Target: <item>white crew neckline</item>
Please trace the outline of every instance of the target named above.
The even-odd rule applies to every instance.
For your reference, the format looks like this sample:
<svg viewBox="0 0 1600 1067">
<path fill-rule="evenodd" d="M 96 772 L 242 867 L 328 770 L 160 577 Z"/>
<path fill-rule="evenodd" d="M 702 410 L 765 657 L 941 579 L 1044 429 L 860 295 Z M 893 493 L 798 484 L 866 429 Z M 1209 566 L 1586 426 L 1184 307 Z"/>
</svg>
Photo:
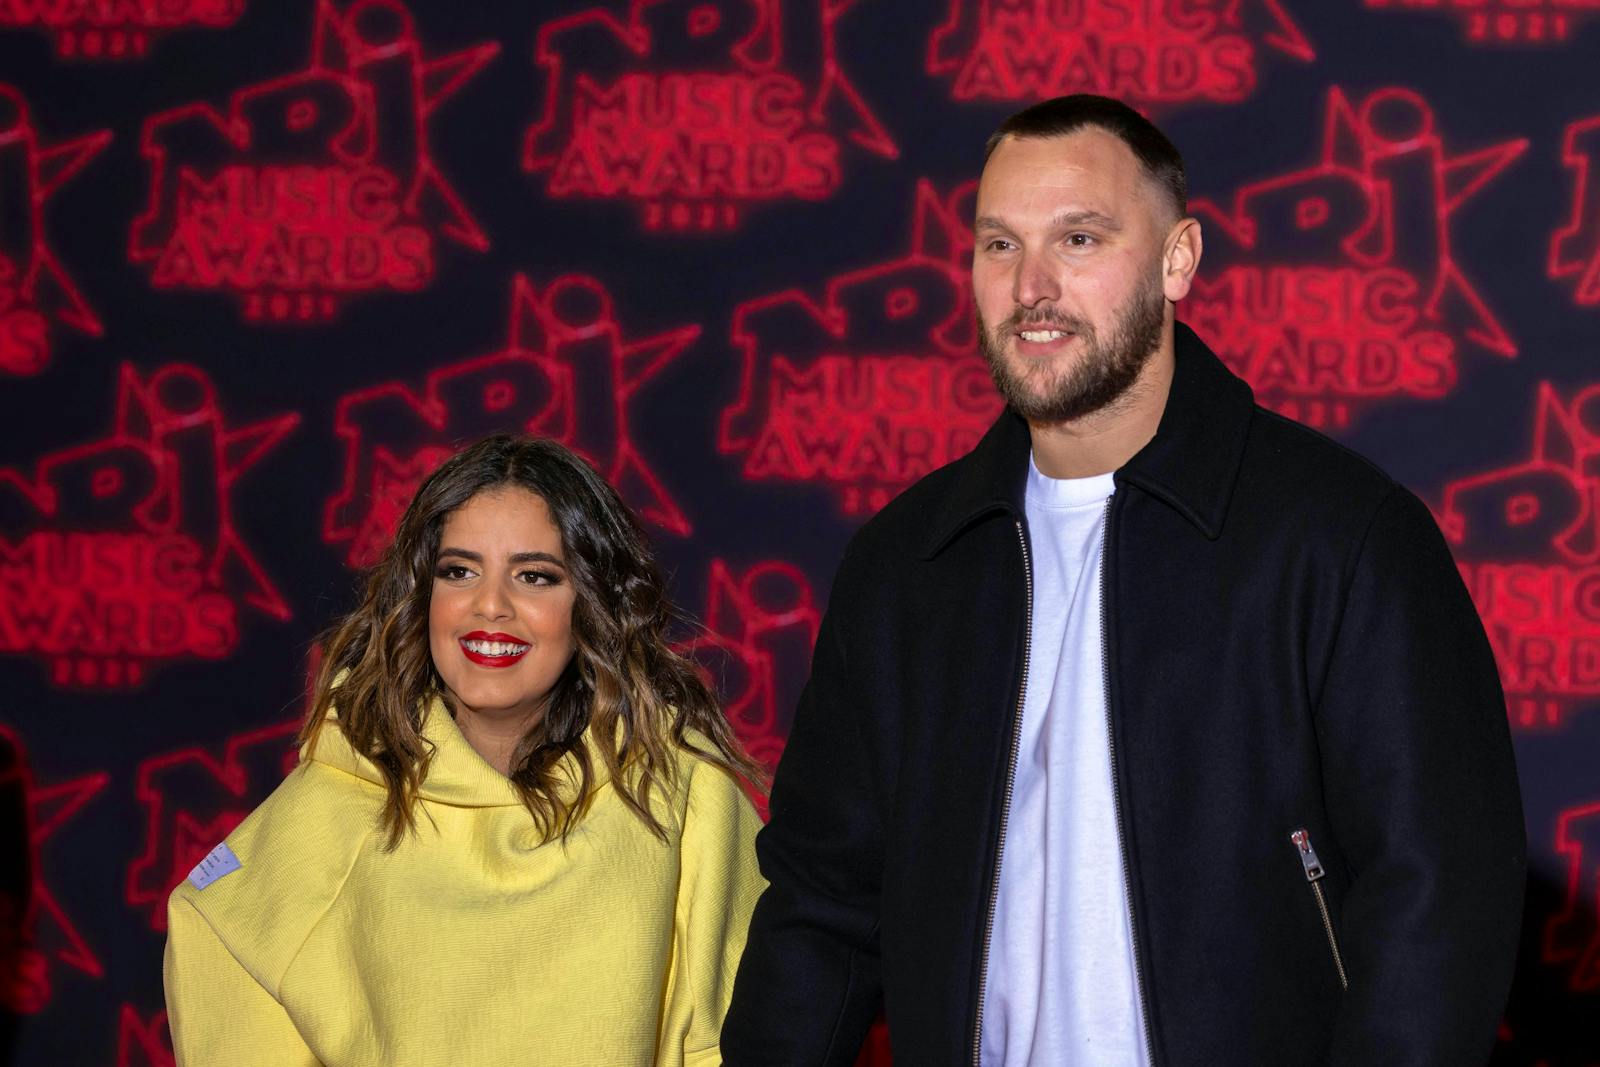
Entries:
<svg viewBox="0 0 1600 1067">
<path fill-rule="evenodd" d="M 1030 451 L 1026 496 L 1028 502 L 1047 509 L 1071 509 L 1103 504 L 1115 491 L 1114 472 L 1080 478 L 1058 479 L 1049 477 L 1040 472 Z"/>
</svg>

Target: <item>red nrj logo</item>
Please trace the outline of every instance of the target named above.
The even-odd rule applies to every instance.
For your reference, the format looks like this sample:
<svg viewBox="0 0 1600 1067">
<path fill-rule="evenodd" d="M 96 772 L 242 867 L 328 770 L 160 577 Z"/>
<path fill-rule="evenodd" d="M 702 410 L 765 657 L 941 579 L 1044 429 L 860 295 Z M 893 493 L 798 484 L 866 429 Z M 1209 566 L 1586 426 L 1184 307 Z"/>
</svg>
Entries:
<svg viewBox="0 0 1600 1067">
<path fill-rule="evenodd" d="M 138 767 L 135 793 L 147 817 L 145 850 L 128 868 L 126 900 L 134 908 L 147 909 L 152 929 L 166 930 L 166 901 L 173 888 L 271 792 L 298 761 L 292 742 L 301 722 L 297 719 L 244 733 L 228 740 L 220 758 L 197 746 L 146 760 Z"/>
<path fill-rule="evenodd" d="M 1569 221 L 1555 232 L 1551 241 L 1548 268 L 1550 278 L 1573 285 L 1575 303 L 1587 307 L 1600 306 L 1600 114 L 1570 124 L 1565 131 L 1562 160 L 1573 175 L 1573 205 Z"/>
<path fill-rule="evenodd" d="M 951 78 L 954 99 L 1015 102 L 1078 93 L 1109 95 L 1142 105 L 1173 105 L 1194 102 L 1237 103 L 1256 90 L 1261 45 L 1304 63 L 1315 59 L 1311 44 L 1277 0 L 1191 0 L 1187 2 L 1131 3 L 1124 0 L 950 0 L 949 16 L 930 38 L 926 64 L 929 74 Z"/>
<path fill-rule="evenodd" d="M 870 514 L 919 477 L 971 450 L 1003 407 L 984 362 L 974 352 L 975 338 L 968 266 L 972 237 L 965 223 L 975 183 L 966 183 L 944 200 L 923 180 L 916 193 L 914 233 L 910 255 L 837 277 L 827 284 L 820 303 L 795 288 L 744 303 L 735 310 L 731 339 L 743 355 L 740 397 L 721 416 L 718 450 L 742 457 L 742 474 L 751 481 L 809 482 L 832 487 L 846 515 Z"/>
<path fill-rule="evenodd" d="M 1600 989 L 1600 925 L 1596 919 L 1596 908 L 1600 898 L 1600 802 L 1573 807 L 1561 813 L 1557 821 L 1556 849 L 1566 860 L 1565 901 L 1562 911 L 1550 917 L 1545 927 L 1542 954 L 1545 963 L 1570 968 L 1568 986 L 1573 992 L 1592 993 Z"/>
<path fill-rule="evenodd" d="M 25 855 L 12 858 L 21 865 L 20 878 L 8 875 L 0 889 L 0 1009 L 16 1015 L 42 1012 L 53 996 L 52 969 L 62 965 L 97 979 L 104 976 L 104 967 L 54 895 L 41 864 L 41 847 L 109 783 L 110 775 L 101 771 L 42 788 L 35 782 L 19 738 L 10 728 L 0 723 L 0 803 L 21 812 L 26 834 Z"/>
<path fill-rule="evenodd" d="M 0 0 L 0 29 L 38 28 L 51 34 L 61 58 L 88 59 L 127 59 L 147 56 L 154 36 L 177 29 L 222 29 L 235 23 L 245 10 L 245 0 L 51 0 Z"/>
<path fill-rule="evenodd" d="M 768 561 L 740 570 L 719 559 L 712 562 L 702 631 L 675 647 L 678 652 L 695 659 L 722 700 L 729 719 L 748 752 L 769 767 L 776 766 L 787 733 L 779 716 L 788 714 L 805 678 L 821 619 L 810 582 L 799 568 L 783 561 Z"/>
<path fill-rule="evenodd" d="M 899 151 L 839 65 L 836 43 L 837 26 L 855 0 L 711 0 L 693 5 L 633 0 L 626 22 L 599 8 L 551 21 L 539 30 L 536 57 L 548 76 L 543 113 L 526 134 L 523 161 L 526 171 L 545 174 L 547 196 L 562 198 L 626 199 L 640 204 L 647 231 L 725 231 L 737 225 L 746 206 L 787 198 L 815 200 L 831 196 L 841 187 L 847 144 L 892 160 Z M 784 59 L 785 28 L 813 40 L 799 58 Z"/>
<path fill-rule="evenodd" d="M 44 370 L 52 356 L 50 325 L 56 321 L 93 336 L 101 336 L 102 325 L 51 252 L 45 235 L 44 214 L 47 199 L 109 143 L 112 134 L 105 130 L 45 148 L 31 122 L 28 107 L 19 90 L 0 83 L 0 215 L 8 224 L 0 228 L 0 374 L 30 375 Z"/>
<path fill-rule="evenodd" d="M 1590 385 L 1564 403 L 1548 383 L 1539 386 L 1531 459 L 1456 481 L 1445 487 L 1439 518 L 1495 650 L 1512 724 L 1523 728 L 1558 727 L 1573 707 L 1600 696 L 1600 385 Z"/>
<path fill-rule="evenodd" d="M 1368 8 L 1386 11 L 1440 13 L 1454 16 L 1461 25 L 1465 38 L 1474 44 L 1495 45 L 1501 44 L 1518 45 L 1543 44 L 1564 42 L 1570 37 L 1575 23 L 1587 15 L 1600 10 L 1600 0 L 1364 0 Z"/>
<path fill-rule="evenodd" d="M 171 1041 L 166 1010 L 161 1010 L 146 1021 L 133 1005 L 124 1003 L 121 1008 L 118 1023 L 118 1050 L 117 1067 L 177 1067 Z"/>
<path fill-rule="evenodd" d="M 1327 98 L 1320 159 L 1310 167 L 1247 184 L 1226 208 L 1198 199 L 1191 210 L 1208 221 L 1208 264 L 1222 259 L 1223 269 L 1201 270 L 1182 315 L 1254 389 L 1262 402 L 1313 426 L 1346 427 L 1360 405 L 1388 397 L 1440 398 L 1456 387 L 1458 344 L 1463 338 L 1501 357 L 1513 357 L 1517 348 L 1464 273 L 1451 248 L 1451 226 L 1464 205 L 1526 149 L 1523 139 L 1457 155 L 1448 153 L 1429 104 L 1409 89 L 1377 90 L 1355 105 L 1336 87 Z"/>
<path fill-rule="evenodd" d="M 327 504 L 323 535 L 329 543 L 347 545 L 347 561 L 354 566 L 368 565 L 381 553 L 421 480 L 464 443 L 493 432 L 522 431 L 555 438 L 588 458 L 642 517 L 676 534 L 688 534 L 689 523 L 637 448 L 630 425 L 630 405 L 637 391 L 701 333 L 693 324 L 639 340 L 625 340 L 606 288 L 593 278 L 567 274 L 538 292 L 528 279 L 518 275 L 513 286 L 508 342 L 496 352 L 446 365 L 430 373 L 419 392 L 402 382 L 384 383 L 344 396 L 336 408 L 336 431 L 346 446 L 343 487 Z"/>
<path fill-rule="evenodd" d="M 0 653 L 35 656 L 48 663 L 50 681 L 59 686 L 115 687 L 141 684 L 150 663 L 183 658 L 217 659 L 232 653 L 239 640 L 238 605 L 241 601 L 274 618 L 288 619 L 289 609 L 237 533 L 229 500 L 240 479 L 299 422 L 298 414 L 283 415 L 237 429 L 227 428 L 209 379 L 198 368 L 174 364 L 143 378 L 126 364 L 120 372 L 115 426 L 105 439 L 62 450 L 40 460 L 32 478 L 10 469 L 0 470 L 0 504 L 8 515 L 20 504 L 21 514 L 0 537 Z"/>
<path fill-rule="evenodd" d="M 341 299 L 357 293 L 413 291 L 427 287 L 436 272 L 440 236 L 482 252 L 489 242 L 434 162 L 428 140 L 429 123 L 441 105 L 499 51 L 494 42 L 425 60 L 409 12 L 396 0 L 360 0 L 341 16 L 327 0 L 318 0 L 313 59 L 307 70 L 236 91 L 223 114 L 206 104 L 186 105 L 146 120 L 141 145 L 151 171 L 150 205 L 131 227 L 130 258 L 149 268 L 152 284 L 161 289 L 220 290 L 237 293 L 250 320 L 305 321 L 331 318 Z"/>
</svg>

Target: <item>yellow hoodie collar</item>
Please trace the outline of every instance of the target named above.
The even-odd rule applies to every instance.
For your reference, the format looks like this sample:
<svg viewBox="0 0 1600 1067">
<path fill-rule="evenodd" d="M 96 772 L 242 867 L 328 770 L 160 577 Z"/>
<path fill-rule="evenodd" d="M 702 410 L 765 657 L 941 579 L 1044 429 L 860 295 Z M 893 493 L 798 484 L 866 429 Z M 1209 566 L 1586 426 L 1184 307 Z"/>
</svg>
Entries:
<svg viewBox="0 0 1600 1067">
<path fill-rule="evenodd" d="M 419 793 L 423 799 L 459 807 L 490 807 L 519 806 L 523 803 L 509 780 L 486 761 L 467 740 L 437 694 L 430 701 L 422 723 L 422 736 L 433 746 L 433 755 Z M 316 741 L 314 751 L 302 750 L 302 759 L 322 763 L 383 787 L 386 783 L 382 773 L 370 759 L 353 748 L 339 727 L 335 711 L 330 710 L 329 719 Z M 609 779 L 604 765 L 594 750 L 591 733 L 586 729 L 582 742 L 591 748 L 591 788 L 598 788 Z M 565 783 L 576 783 L 577 762 L 570 754 L 561 760 Z M 570 784 L 564 791 L 570 802 L 575 792 Z"/>
</svg>

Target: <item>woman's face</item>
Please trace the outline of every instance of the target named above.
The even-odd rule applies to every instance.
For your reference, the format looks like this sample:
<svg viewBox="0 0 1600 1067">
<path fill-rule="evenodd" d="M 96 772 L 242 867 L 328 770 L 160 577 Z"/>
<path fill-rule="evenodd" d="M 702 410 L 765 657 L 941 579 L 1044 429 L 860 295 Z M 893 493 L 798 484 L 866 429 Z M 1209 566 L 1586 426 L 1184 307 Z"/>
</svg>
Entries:
<svg viewBox="0 0 1600 1067">
<path fill-rule="evenodd" d="M 575 591 L 565 564 L 561 537 L 542 498 L 522 488 L 510 486 L 479 493 L 445 519 L 428 611 L 431 658 L 458 713 L 532 723 L 575 651 L 572 622 Z"/>
</svg>

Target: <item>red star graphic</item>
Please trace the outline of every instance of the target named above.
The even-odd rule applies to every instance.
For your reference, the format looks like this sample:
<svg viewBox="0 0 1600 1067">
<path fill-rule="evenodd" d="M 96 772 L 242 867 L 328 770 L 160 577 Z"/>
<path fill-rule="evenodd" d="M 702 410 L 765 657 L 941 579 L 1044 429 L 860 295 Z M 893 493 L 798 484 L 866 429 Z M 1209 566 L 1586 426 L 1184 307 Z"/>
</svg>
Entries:
<svg viewBox="0 0 1600 1067">
<path fill-rule="evenodd" d="M 38 786 L 27 763 L 15 732 L 0 724 L 0 753 L 11 758 L 9 764 L 0 767 L 0 789 L 19 791 L 24 805 L 28 839 L 31 899 L 20 917 L 22 936 L 16 973 L 3 976 L 9 980 L 0 990 L 0 999 L 19 1012 L 41 1011 L 49 999 L 48 959 L 53 959 L 98 979 L 104 975 L 104 968 L 52 892 L 41 865 L 42 845 L 67 823 L 111 780 L 107 772 L 95 772 L 47 787 Z"/>
<path fill-rule="evenodd" d="M 427 122 L 438 108 L 501 51 L 497 41 L 480 44 L 433 59 L 424 59 L 410 11 L 397 0 L 358 0 L 341 15 L 330 0 L 318 0 L 310 72 L 356 76 L 368 64 L 392 64 L 401 56 L 409 73 L 417 117 L 416 169 L 403 201 L 407 212 L 420 218 L 435 210 L 444 218 L 440 231 L 477 251 L 487 250 L 490 242 L 436 166 L 427 145 Z M 366 138 L 377 138 L 376 120 L 369 129 L 355 131 Z"/>
<path fill-rule="evenodd" d="M 247 157 L 257 136 L 249 118 L 250 108 L 311 78 L 330 78 L 341 83 L 355 112 L 347 127 L 332 138 L 329 164 L 372 164 L 385 168 L 405 182 L 401 201 L 406 217 L 426 220 L 445 235 L 479 252 L 488 248 L 490 242 L 436 166 L 428 142 L 428 119 L 500 50 L 498 42 L 487 42 L 432 59 L 424 58 L 410 11 L 397 0 L 357 0 L 342 13 L 328 0 L 318 0 L 310 61 L 307 69 L 240 89 L 231 95 L 226 115 L 206 103 L 183 104 L 146 120 L 141 149 L 151 165 L 151 198 L 147 209 L 132 225 L 128 254 L 136 262 L 159 261 L 166 251 L 173 226 L 174 194 L 166 190 L 172 160 L 164 139 L 166 129 L 199 120 L 210 125 L 232 153 Z M 287 120 L 292 131 L 316 121 L 315 107 L 303 101 L 291 105 Z M 376 85 L 393 96 L 384 107 L 374 99 Z"/>
<path fill-rule="evenodd" d="M 247 580 L 244 600 L 274 618 L 288 619 L 289 607 L 236 532 L 231 513 L 230 492 L 242 476 L 299 424 L 300 416 L 292 412 L 233 429 L 227 429 L 210 379 L 201 368 L 173 363 L 143 378 L 132 364 L 124 363 L 119 371 L 117 407 L 113 431 L 103 440 L 59 451 L 40 460 L 32 482 L 12 469 L 0 469 L 0 484 L 16 488 L 45 518 L 57 515 L 62 505 L 51 473 L 56 467 L 81 461 L 85 456 L 119 447 L 135 448 L 149 456 L 158 474 L 156 487 L 131 518 L 149 532 L 184 532 L 184 520 L 189 518 L 180 467 L 164 444 L 167 435 L 204 426 L 210 429 L 211 445 L 208 465 L 216 480 L 216 514 L 199 517 L 205 527 L 215 530 L 216 541 L 207 564 L 207 577 L 213 588 L 224 588 L 227 574 L 242 569 Z"/>
<path fill-rule="evenodd" d="M 172 888 L 278 784 L 298 760 L 292 741 L 301 723 L 298 718 L 240 734 L 227 740 L 220 757 L 202 747 L 192 746 L 145 760 L 137 770 L 135 794 L 147 816 L 144 853 L 128 867 L 125 897 L 130 906 L 149 908 L 152 928 L 165 930 L 165 903 Z"/>
<path fill-rule="evenodd" d="M 1321 157 L 1312 167 L 1245 185 L 1237 191 L 1229 210 L 1200 197 L 1190 203 L 1191 211 L 1217 225 L 1239 248 L 1248 251 L 1258 243 L 1256 224 L 1248 206 L 1253 196 L 1331 175 L 1354 181 L 1364 188 L 1371 207 L 1364 228 L 1341 242 L 1341 249 L 1353 264 L 1372 267 L 1391 263 L 1395 252 L 1396 209 L 1393 186 L 1384 169 L 1388 162 L 1405 157 L 1423 158 L 1431 164 L 1430 203 L 1422 208 L 1434 213 L 1436 270 L 1422 307 L 1429 319 L 1441 320 L 1455 307 L 1468 319 L 1465 336 L 1499 356 L 1515 357 L 1517 348 L 1470 281 L 1462 273 L 1451 249 L 1450 217 L 1525 151 L 1529 141 L 1522 137 L 1463 154 L 1448 155 L 1435 123 L 1433 110 L 1419 94 L 1399 87 L 1372 91 L 1357 109 L 1341 89 L 1333 86 L 1326 101 Z"/>
<path fill-rule="evenodd" d="M 103 334 L 101 323 L 49 248 L 45 237 L 44 207 L 49 198 L 112 140 L 108 129 L 45 147 L 32 125 L 27 104 L 19 90 L 0 83 L 0 158 L 18 162 L 25 181 L 0 184 L 0 210 L 25 221 L 20 233 L 0 235 L 0 293 L 11 287 L 23 309 L 53 312 L 59 320 L 94 337 Z M 42 369 L 45 360 L 35 360 L 24 366 L 0 365 L 0 369 L 26 374 Z"/>
<path fill-rule="evenodd" d="M 160 1011 L 145 1022 L 132 1004 L 123 1004 L 119 1015 L 117 1067 L 175 1067 L 176 1061 L 171 1047 L 166 1011 Z"/>
<path fill-rule="evenodd" d="M 226 571 L 240 567 L 249 578 L 243 600 L 274 618 L 285 620 L 291 616 L 287 604 L 238 534 L 231 515 L 231 491 L 243 475 L 300 423 L 300 415 L 291 412 L 231 430 L 227 428 L 208 377 L 198 368 L 175 364 L 157 371 L 143 383 L 130 363 L 122 365 L 115 435 L 134 437 L 142 428 L 156 446 L 168 430 L 202 421 L 213 426 L 214 467 L 217 478 L 218 538 L 208 568 L 208 578 L 217 589 L 225 587 Z M 182 514 L 181 485 L 177 484 L 175 465 L 168 464 L 168 484 L 162 488 L 173 523 Z M 165 396 L 179 383 L 197 397 L 192 408 L 172 406 Z"/>
<path fill-rule="evenodd" d="M 693 324 L 636 340 L 625 340 L 608 291 L 595 278 L 565 275 L 538 290 L 526 276 L 517 275 L 513 287 L 506 343 L 494 352 L 433 369 L 418 390 L 403 381 L 384 382 L 343 396 L 336 407 L 336 433 L 345 442 L 345 473 L 340 491 L 327 502 L 323 530 L 329 543 L 352 542 L 347 557 L 354 566 L 370 562 L 376 549 L 387 541 L 419 481 L 462 442 L 491 432 L 518 431 L 548 435 L 587 457 L 643 518 L 678 534 L 688 534 L 691 525 L 635 445 L 629 415 L 633 395 L 701 334 Z"/>
<path fill-rule="evenodd" d="M 629 405 L 634 394 L 700 336 L 700 326 L 685 326 L 626 343 L 615 318 L 609 292 L 596 279 L 577 275 L 561 276 L 548 285 L 541 297 L 527 277 L 519 274 L 514 283 L 508 351 L 531 353 L 563 382 L 567 401 L 558 412 L 559 426 L 542 419 L 529 429 L 550 434 L 587 457 L 643 517 L 680 536 L 690 533 L 690 524 L 635 446 L 629 423 Z M 611 408 L 606 418 L 587 418 L 601 404 Z"/>
</svg>

